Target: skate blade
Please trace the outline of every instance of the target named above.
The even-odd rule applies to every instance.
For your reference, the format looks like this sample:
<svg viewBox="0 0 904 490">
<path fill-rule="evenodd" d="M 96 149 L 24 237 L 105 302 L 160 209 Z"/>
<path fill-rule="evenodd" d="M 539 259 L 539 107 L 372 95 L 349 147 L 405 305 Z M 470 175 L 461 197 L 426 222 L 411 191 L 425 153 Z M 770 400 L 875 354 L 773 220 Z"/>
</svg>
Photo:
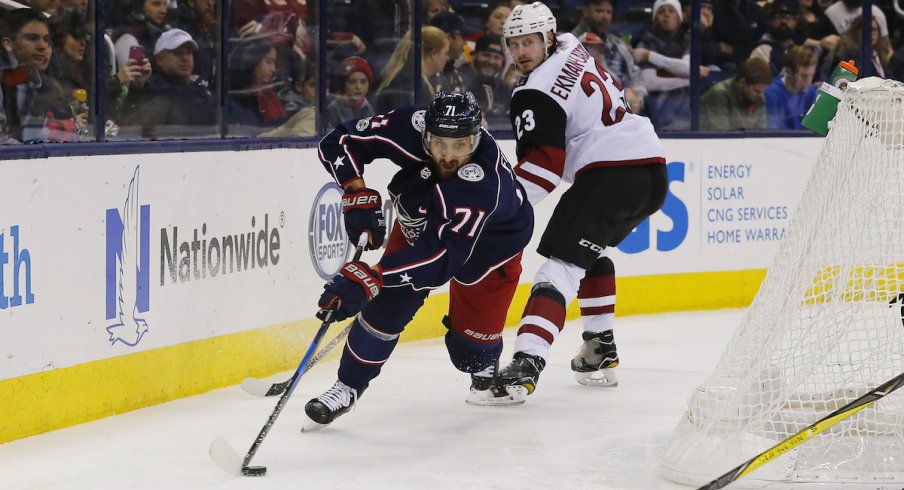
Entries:
<svg viewBox="0 0 904 490">
<path fill-rule="evenodd" d="M 601 370 L 586 372 L 575 372 L 575 378 L 578 383 L 585 386 L 602 387 L 609 388 L 618 386 L 618 381 L 613 369 L 603 369 Z"/>
<path fill-rule="evenodd" d="M 526 401 L 527 391 L 524 387 L 506 387 L 506 394 L 497 396 L 492 390 L 472 391 L 465 400 L 466 403 L 477 406 L 514 406 L 523 404 Z"/>
<path fill-rule="evenodd" d="M 321 424 L 312 420 L 308 418 L 303 424 L 300 430 L 302 433 L 306 433 L 315 432 L 328 426 L 330 424 Z"/>
</svg>

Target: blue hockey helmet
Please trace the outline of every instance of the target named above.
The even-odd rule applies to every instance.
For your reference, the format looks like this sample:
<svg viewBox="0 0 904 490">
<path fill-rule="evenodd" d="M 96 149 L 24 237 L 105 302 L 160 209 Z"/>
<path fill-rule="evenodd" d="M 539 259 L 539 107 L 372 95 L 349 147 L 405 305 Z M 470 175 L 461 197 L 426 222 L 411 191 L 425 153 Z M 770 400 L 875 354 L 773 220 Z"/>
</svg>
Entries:
<svg viewBox="0 0 904 490">
<path fill-rule="evenodd" d="M 424 146 L 429 155 L 429 141 L 432 136 L 459 138 L 469 137 L 472 141 L 472 153 L 479 145 L 482 116 L 480 108 L 471 92 L 459 93 L 453 93 L 439 92 L 425 111 Z"/>
</svg>

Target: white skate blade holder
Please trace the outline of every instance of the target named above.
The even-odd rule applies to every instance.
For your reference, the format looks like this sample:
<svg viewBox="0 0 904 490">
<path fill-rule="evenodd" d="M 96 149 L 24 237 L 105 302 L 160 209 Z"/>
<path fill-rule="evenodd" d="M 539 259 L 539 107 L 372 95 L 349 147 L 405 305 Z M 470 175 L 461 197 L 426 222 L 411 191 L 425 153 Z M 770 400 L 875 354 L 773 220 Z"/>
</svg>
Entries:
<svg viewBox="0 0 904 490">
<path fill-rule="evenodd" d="M 575 372 L 575 379 L 579 384 L 587 386 L 611 388 L 618 386 L 618 381 L 614 369 L 603 369 L 599 370 L 586 372 Z"/>
<path fill-rule="evenodd" d="M 522 386 L 505 386 L 507 395 L 496 396 L 489 390 L 471 391 L 464 402 L 477 406 L 514 406 L 524 404 L 527 397 L 527 389 Z"/>
</svg>

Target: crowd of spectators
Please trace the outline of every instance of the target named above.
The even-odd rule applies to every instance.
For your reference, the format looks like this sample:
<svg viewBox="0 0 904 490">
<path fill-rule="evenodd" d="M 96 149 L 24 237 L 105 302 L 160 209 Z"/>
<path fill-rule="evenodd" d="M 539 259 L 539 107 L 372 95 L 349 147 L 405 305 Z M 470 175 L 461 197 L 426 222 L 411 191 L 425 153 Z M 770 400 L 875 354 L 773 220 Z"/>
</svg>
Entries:
<svg viewBox="0 0 904 490">
<path fill-rule="evenodd" d="M 491 129 L 509 130 L 508 103 L 519 76 L 503 45 L 502 25 L 518 0 L 495 3 L 463 0 L 339 0 L 326 2 L 327 15 L 318 15 L 319 2 L 308 0 L 127 0 L 104 6 L 104 42 L 94 42 L 94 4 L 88 0 L 23 0 L 23 8 L 0 11 L 2 102 L 0 144 L 95 140 L 94 127 L 104 127 L 103 139 L 218 138 L 223 124 L 229 137 L 312 137 L 344 120 L 367 117 L 403 104 L 425 102 L 439 91 L 473 91 Z M 690 0 L 551 0 L 545 3 L 556 13 L 560 31 L 575 34 L 595 60 L 621 83 L 632 111 L 649 116 L 659 131 L 691 129 L 691 73 L 698 72 L 700 130 L 801 130 L 800 119 L 815 99 L 816 89 L 841 60 L 854 59 L 862 75 L 904 80 L 904 27 L 887 0 L 877 0 L 872 10 L 872 54 L 865 60 L 861 47 L 863 27 L 860 0 L 702 0 L 700 12 L 700 67 L 691 67 Z M 413 2 L 420 2 L 420 63 L 416 63 L 412 33 Z M 229 10 L 226 39 L 220 39 L 224 4 Z M 91 120 L 103 113 L 104 125 Z M 317 46 L 322 34 L 327 43 Z"/>
</svg>

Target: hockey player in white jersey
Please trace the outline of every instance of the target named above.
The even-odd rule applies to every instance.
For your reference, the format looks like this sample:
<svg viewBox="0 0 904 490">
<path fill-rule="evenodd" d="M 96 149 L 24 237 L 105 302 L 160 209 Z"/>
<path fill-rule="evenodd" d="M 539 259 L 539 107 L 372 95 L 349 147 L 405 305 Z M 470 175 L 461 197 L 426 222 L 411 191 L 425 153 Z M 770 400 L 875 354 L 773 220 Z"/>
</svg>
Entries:
<svg viewBox="0 0 904 490">
<path fill-rule="evenodd" d="M 522 75 L 522 82 L 514 88 L 509 114 L 517 140 L 517 174 L 533 205 L 539 202 L 561 183 L 572 183 L 559 200 L 539 244 L 538 253 L 548 258 L 537 273 L 520 322 L 513 361 L 499 372 L 498 386 L 519 389 L 522 396 L 532 393 L 548 357 L 550 346 L 564 326 L 566 306 L 577 296 L 584 325 L 583 343 L 571 364 L 579 383 L 594 386 L 614 386 L 618 383 L 613 368 L 619 363 L 613 335 L 615 296 L 614 264 L 607 256 L 607 248 L 615 246 L 639 224 L 664 204 L 668 182 L 662 146 L 649 119 L 632 113 L 619 82 L 598 65 L 573 34 L 556 35 L 556 19 L 541 1 L 515 7 L 508 17 L 503 28 L 506 46 Z"/>
</svg>

